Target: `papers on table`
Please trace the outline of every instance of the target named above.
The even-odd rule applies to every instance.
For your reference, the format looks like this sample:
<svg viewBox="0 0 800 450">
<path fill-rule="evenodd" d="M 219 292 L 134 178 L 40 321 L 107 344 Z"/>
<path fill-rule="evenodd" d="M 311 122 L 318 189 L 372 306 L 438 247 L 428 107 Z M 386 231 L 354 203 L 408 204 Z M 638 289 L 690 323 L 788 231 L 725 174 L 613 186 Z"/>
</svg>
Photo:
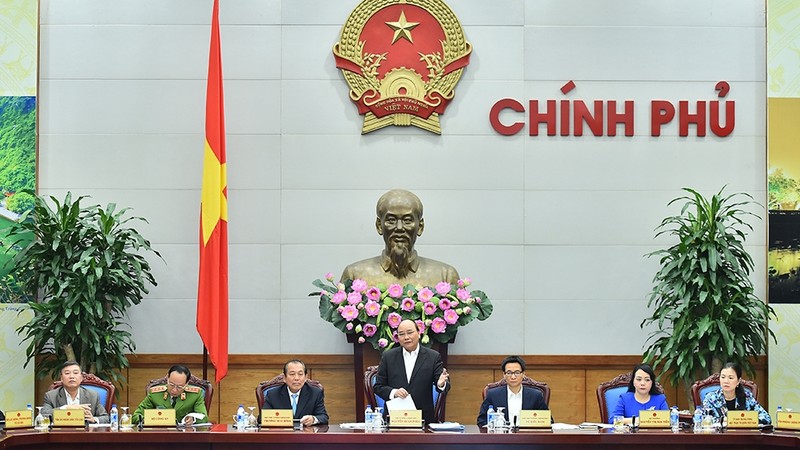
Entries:
<svg viewBox="0 0 800 450">
<path fill-rule="evenodd" d="M 361 422 L 357 423 L 343 423 L 338 426 L 343 429 L 364 429 L 365 427 L 365 423 Z"/>
<path fill-rule="evenodd" d="M 434 431 L 438 431 L 463 432 L 465 428 L 464 425 L 457 422 L 446 422 L 442 423 L 434 423 L 428 424 L 429 428 Z"/>
</svg>

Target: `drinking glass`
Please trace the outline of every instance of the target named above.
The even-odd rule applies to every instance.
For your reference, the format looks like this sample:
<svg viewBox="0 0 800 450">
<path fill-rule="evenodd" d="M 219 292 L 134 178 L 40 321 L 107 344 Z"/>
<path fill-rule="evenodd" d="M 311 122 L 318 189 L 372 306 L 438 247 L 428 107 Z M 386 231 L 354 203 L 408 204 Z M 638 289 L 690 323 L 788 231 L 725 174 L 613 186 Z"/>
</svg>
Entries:
<svg viewBox="0 0 800 450">
<path fill-rule="evenodd" d="M 624 416 L 620 415 L 618 415 L 613 417 L 613 429 L 616 431 L 625 431 L 626 426 L 624 422 Z"/>
<path fill-rule="evenodd" d="M 122 414 L 119 420 L 119 426 L 120 430 L 132 430 L 132 425 L 131 416 L 128 415 L 128 407 L 123 405 L 122 410 Z"/>
<path fill-rule="evenodd" d="M 250 411 L 250 413 L 247 420 L 248 421 L 248 425 L 247 427 L 251 429 L 256 429 L 258 426 L 258 422 L 257 418 L 254 414 L 255 407 L 253 406 L 247 407 Z"/>
<path fill-rule="evenodd" d="M 42 414 L 41 415 L 41 410 L 44 406 L 37 406 L 37 414 L 34 420 L 34 429 L 38 430 L 39 431 L 44 431 L 47 427 L 44 426 L 44 418 Z"/>
<path fill-rule="evenodd" d="M 496 407 L 495 423 L 495 433 L 505 433 L 507 430 L 507 423 L 505 419 L 504 411 L 504 407 Z"/>
<path fill-rule="evenodd" d="M 375 406 L 375 418 L 374 427 L 376 431 L 381 431 L 385 428 L 385 424 L 383 416 L 383 407 L 379 406 Z"/>
</svg>

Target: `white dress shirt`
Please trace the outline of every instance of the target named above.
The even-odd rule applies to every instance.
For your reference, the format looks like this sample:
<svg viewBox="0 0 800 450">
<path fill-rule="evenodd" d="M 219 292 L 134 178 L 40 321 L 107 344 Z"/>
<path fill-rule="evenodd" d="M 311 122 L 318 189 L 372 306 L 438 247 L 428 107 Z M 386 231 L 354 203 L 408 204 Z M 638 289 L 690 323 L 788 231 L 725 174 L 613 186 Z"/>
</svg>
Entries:
<svg viewBox="0 0 800 450">
<path fill-rule="evenodd" d="M 523 390 L 522 386 L 520 386 L 520 390 L 517 394 L 513 393 L 511 389 L 507 387 L 507 392 L 508 414 L 509 420 L 511 425 L 517 423 L 517 419 L 521 410 L 522 410 Z"/>
</svg>

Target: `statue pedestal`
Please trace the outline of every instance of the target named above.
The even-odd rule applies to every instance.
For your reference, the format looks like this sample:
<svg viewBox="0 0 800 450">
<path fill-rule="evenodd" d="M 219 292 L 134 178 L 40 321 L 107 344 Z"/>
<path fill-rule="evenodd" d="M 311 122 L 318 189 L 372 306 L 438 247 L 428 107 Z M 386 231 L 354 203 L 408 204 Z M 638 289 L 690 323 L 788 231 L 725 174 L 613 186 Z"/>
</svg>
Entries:
<svg viewBox="0 0 800 450">
<path fill-rule="evenodd" d="M 366 404 L 366 393 L 364 387 L 364 377 L 367 367 L 379 364 L 381 355 L 371 344 L 361 344 L 357 342 L 357 338 L 355 334 L 346 334 L 347 342 L 353 344 L 353 364 L 355 407 L 355 416 L 357 422 L 363 422 Z M 440 353 L 444 367 L 447 368 L 448 350 L 448 344 L 453 343 L 455 339 L 455 336 L 447 343 L 434 342 L 432 348 Z"/>
</svg>

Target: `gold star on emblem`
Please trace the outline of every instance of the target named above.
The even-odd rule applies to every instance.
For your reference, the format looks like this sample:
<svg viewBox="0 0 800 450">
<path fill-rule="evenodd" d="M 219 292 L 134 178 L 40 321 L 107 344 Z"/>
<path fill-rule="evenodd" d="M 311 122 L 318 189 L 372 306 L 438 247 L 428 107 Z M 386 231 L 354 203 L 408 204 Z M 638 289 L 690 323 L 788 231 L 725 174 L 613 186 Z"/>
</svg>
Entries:
<svg viewBox="0 0 800 450">
<path fill-rule="evenodd" d="M 409 42 L 413 43 L 413 41 L 410 31 L 420 24 L 417 22 L 407 22 L 406 18 L 403 11 L 401 11 L 400 18 L 395 22 L 385 22 L 388 26 L 394 30 L 394 34 L 392 42 L 393 45 L 398 39 L 403 38 L 407 39 Z"/>
</svg>

